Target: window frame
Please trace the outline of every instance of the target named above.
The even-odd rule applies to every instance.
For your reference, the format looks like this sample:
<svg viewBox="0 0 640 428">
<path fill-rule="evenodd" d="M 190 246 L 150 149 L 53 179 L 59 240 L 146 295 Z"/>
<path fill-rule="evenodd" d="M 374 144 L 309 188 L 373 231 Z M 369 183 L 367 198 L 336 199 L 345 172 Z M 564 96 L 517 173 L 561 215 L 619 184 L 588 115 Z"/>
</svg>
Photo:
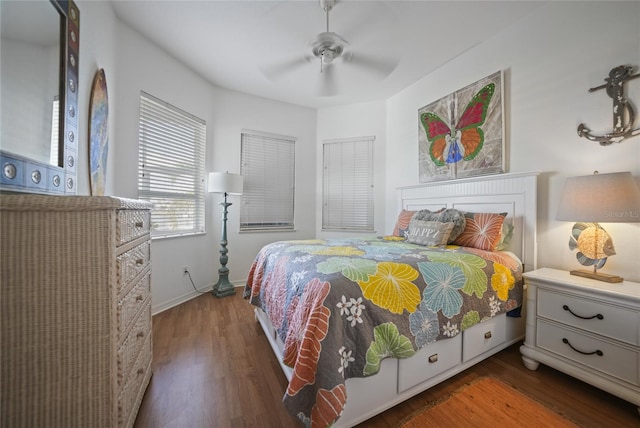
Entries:
<svg viewBox="0 0 640 428">
<path fill-rule="evenodd" d="M 138 150 L 138 198 L 152 202 L 155 206 L 151 211 L 151 239 L 159 239 L 197 235 L 206 233 L 205 210 L 205 171 L 206 121 L 144 91 L 140 91 Z M 153 180 L 155 174 L 158 178 Z"/>
<path fill-rule="evenodd" d="M 239 231 L 243 233 L 281 231 L 295 231 L 295 148 L 297 139 L 295 137 L 247 129 L 242 129 L 241 134 L 241 163 L 240 172 L 244 180 L 244 186 L 240 211 Z M 247 212 L 252 204 L 259 208 L 259 212 Z M 252 166 L 248 164 L 252 160 L 257 164 Z"/>
<path fill-rule="evenodd" d="M 323 141 L 322 176 L 322 209 L 321 230 L 328 232 L 346 232 L 369 233 L 375 232 L 374 158 L 375 136 L 364 136 L 359 137 L 327 140 Z M 331 170 L 331 150 L 336 151 L 333 155 L 338 156 L 344 162 L 345 151 L 349 149 L 347 145 L 353 145 L 353 156 L 341 165 L 335 165 Z M 366 197 L 361 200 L 358 190 L 367 192 Z M 362 215 L 356 211 L 364 206 L 366 214 Z M 366 154 L 366 158 L 356 156 L 356 152 Z M 366 150 L 362 147 L 355 147 L 359 144 L 366 145 Z M 336 212 L 341 214 L 337 220 Z M 353 175 L 345 175 L 346 171 Z"/>
</svg>

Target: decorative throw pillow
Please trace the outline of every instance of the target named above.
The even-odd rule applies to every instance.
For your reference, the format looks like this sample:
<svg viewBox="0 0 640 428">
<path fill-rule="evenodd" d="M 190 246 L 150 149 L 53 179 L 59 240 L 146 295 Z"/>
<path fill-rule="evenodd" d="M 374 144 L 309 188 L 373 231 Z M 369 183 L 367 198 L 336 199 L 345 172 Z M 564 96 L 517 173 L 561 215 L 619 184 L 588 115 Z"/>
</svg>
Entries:
<svg viewBox="0 0 640 428">
<path fill-rule="evenodd" d="M 409 224 L 411 219 L 416 212 L 417 211 L 410 211 L 402 209 L 399 215 L 395 226 L 393 231 L 393 235 L 402 237 L 406 237 L 408 230 Z"/>
<path fill-rule="evenodd" d="M 447 243 L 451 243 L 464 231 L 466 224 L 466 219 L 464 213 L 455 209 L 443 209 L 433 212 L 427 209 L 416 212 L 414 218 L 418 220 L 431 221 L 446 223 L 452 222 L 454 225 Z"/>
<path fill-rule="evenodd" d="M 453 243 L 457 245 L 476 248 L 493 252 L 500 239 L 502 226 L 507 213 L 481 213 L 465 212 L 466 222 L 465 228 L 461 235 L 457 237 Z"/>
<path fill-rule="evenodd" d="M 501 235 L 499 241 L 495 248 L 495 251 L 503 251 L 507 249 L 512 238 L 513 234 L 514 225 L 510 224 L 503 223 L 501 230 Z"/>
<path fill-rule="evenodd" d="M 424 221 L 413 218 L 410 222 L 408 234 L 407 238 L 408 242 L 426 246 L 436 246 L 446 244 L 454 225 L 452 222 L 446 223 L 431 221 Z"/>
</svg>

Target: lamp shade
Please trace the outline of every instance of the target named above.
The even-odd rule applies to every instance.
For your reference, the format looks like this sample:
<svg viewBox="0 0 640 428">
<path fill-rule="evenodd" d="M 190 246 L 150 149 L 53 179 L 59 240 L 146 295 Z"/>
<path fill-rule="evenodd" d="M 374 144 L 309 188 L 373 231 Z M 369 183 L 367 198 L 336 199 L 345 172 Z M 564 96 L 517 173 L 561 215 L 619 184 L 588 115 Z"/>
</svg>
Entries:
<svg viewBox="0 0 640 428">
<path fill-rule="evenodd" d="M 556 218 L 557 220 L 583 222 L 623 223 L 640 222 L 640 192 L 630 172 L 600 174 L 596 173 L 592 175 L 567 178 Z"/>
<path fill-rule="evenodd" d="M 241 195 L 243 191 L 243 177 L 238 174 L 234 174 L 226 172 L 210 172 L 208 178 L 208 192 L 213 193 L 226 193 L 232 195 Z"/>
</svg>

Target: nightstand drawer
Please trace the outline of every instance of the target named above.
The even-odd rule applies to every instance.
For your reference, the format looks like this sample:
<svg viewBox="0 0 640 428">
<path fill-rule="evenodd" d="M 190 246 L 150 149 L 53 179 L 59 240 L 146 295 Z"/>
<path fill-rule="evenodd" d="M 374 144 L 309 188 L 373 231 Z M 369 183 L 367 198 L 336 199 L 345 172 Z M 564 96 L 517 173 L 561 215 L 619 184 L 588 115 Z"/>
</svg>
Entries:
<svg viewBox="0 0 640 428">
<path fill-rule="evenodd" d="M 539 288 L 537 310 L 538 316 L 553 320 L 608 337 L 617 339 L 635 345 L 639 345 L 640 312 L 631 309 L 615 306 L 578 296 L 574 296 Z"/>
<path fill-rule="evenodd" d="M 538 320 L 536 342 L 538 347 L 549 351 L 590 367 L 606 374 L 638 386 L 638 369 L 640 362 L 640 356 L 637 350 L 630 349 L 571 330 L 542 320 Z"/>
</svg>

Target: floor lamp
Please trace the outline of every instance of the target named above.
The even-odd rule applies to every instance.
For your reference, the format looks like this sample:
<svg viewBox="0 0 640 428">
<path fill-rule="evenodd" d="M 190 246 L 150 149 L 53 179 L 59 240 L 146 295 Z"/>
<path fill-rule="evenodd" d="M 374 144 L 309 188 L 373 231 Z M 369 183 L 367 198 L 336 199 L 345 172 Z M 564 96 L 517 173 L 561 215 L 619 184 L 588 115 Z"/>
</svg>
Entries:
<svg viewBox="0 0 640 428">
<path fill-rule="evenodd" d="M 228 261 L 227 238 L 227 224 L 228 208 L 232 203 L 227 202 L 228 195 L 241 195 L 243 190 L 243 177 L 238 174 L 231 174 L 227 172 L 210 172 L 208 178 L 208 192 L 213 193 L 224 193 L 224 202 L 219 203 L 223 208 L 221 241 L 220 244 L 220 262 L 221 266 L 218 270 L 219 276 L 218 282 L 213 287 L 212 294 L 219 298 L 235 294 L 235 289 L 228 278 L 229 270 L 226 266 Z"/>
</svg>

